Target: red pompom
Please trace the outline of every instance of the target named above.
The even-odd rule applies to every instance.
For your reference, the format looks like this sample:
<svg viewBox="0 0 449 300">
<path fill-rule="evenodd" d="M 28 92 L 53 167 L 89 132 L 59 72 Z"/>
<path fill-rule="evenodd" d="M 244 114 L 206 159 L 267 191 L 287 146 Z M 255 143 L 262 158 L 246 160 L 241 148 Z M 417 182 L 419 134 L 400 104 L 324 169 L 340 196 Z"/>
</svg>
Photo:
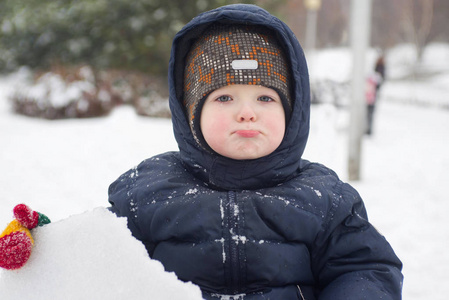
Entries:
<svg viewBox="0 0 449 300">
<path fill-rule="evenodd" d="M 35 228 L 38 224 L 39 218 L 39 214 L 31 209 L 27 206 L 24 204 L 20 204 L 16 206 L 15 206 L 13 211 L 14 213 L 15 218 L 25 227 L 29 229 L 31 229 Z"/>
<path fill-rule="evenodd" d="M 21 231 L 15 231 L 10 234 L 0 238 L 0 267 L 10 270 L 18 269 L 24 265 L 28 260 L 31 254 L 32 246 L 32 242 L 25 232 Z"/>
</svg>

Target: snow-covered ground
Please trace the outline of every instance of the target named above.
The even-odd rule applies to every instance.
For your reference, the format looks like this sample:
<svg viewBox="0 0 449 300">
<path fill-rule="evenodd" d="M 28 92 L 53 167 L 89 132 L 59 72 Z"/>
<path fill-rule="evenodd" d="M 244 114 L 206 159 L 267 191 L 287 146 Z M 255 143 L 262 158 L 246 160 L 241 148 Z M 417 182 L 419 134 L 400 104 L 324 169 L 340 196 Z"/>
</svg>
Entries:
<svg viewBox="0 0 449 300">
<path fill-rule="evenodd" d="M 449 45 L 433 45 L 425 55 L 420 67 L 429 74 L 425 79 L 408 76 L 413 58 L 408 47 L 399 47 L 387 53 L 387 72 L 389 79 L 382 88 L 381 99 L 376 111 L 374 134 L 364 139 L 362 181 L 352 183 L 364 198 L 371 221 L 388 239 L 404 264 L 403 299 L 414 300 L 425 299 L 444 300 L 449 293 L 449 253 L 446 249 L 449 245 L 449 199 L 448 195 L 449 173 L 449 57 Z M 13 77 L 0 79 L 0 226 L 6 226 L 11 219 L 11 211 L 15 205 L 22 202 L 49 216 L 57 227 L 69 222 L 76 222 L 77 215 L 101 206 L 107 206 L 107 186 L 122 173 L 146 158 L 161 152 L 178 149 L 172 134 L 171 120 L 139 117 L 128 107 L 116 108 L 109 117 L 93 119 L 50 121 L 25 117 L 13 114 L 6 98 L 16 81 Z M 313 106 L 311 134 L 304 158 L 323 163 L 337 171 L 343 180 L 347 180 L 346 164 L 348 113 L 331 105 Z M 310 70 L 312 78 L 327 78 L 344 81 L 350 73 L 348 54 L 345 48 L 316 52 L 310 60 Z M 61 236 L 61 244 L 71 245 L 70 236 Z M 10 277 L 0 271 L 0 280 Z M 34 288 L 30 285 L 25 292 L 32 294 Z M 106 237 L 99 236 L 97 240 L 107 242 Z M 121 268 L 120 264 L 115 264 L 115 271 Z M 84 271 L 80 266 L 75 272 Z M 105 274 L 112 270 L 104 269 Z"/>
<path fill-rule="evenodd" d="M 199 287 L 191 283 L 186 283 L 179 281 L 174 273 L 165 272 L 162 264 L 158 261 L 149 259 L 147 252 L 142 243 L 132 237 L 131 233 L 127 228 L 125 218 L 118 218 L 103 207 L 96 209 L 61 220 L 33 230 L 35 246 L 28 262 L 19 270 L 5 272 L 0 279 L 0 299 L 4 300 L 13 299 L 54 300 L 106 299 L 110 300 L 141 299 L 200 300 L 202 296 Z"/>
</svg>

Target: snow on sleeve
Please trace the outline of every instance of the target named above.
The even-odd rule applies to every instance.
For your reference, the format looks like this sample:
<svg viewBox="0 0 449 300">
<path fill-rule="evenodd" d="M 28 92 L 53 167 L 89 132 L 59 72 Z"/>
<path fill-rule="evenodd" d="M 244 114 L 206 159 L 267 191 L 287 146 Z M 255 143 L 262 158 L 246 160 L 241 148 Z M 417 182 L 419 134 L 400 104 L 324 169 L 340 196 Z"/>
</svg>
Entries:
<svg viewBox="0 0 449 300">
<path fill-rule="evenodd" d="M 161 263 L 155 260 L 150 259 L 143 244 L 132 236 L 126 225 L 126 219 L 117 217 L 104 208 L 97 208 L 91 211 L 62 220 L 33 230 L 35 244 L 30 258 L 26 265 L 20 269 L 13 271 L 0 270 L 0 299 L 31 299 L 35 300 L 62 299 L 66 300 L 75 299 L 188 299 L 202 299 L 200 290 L 196 285 L 179 281 L 174 273 L 165 272 Z"/>
</svg>

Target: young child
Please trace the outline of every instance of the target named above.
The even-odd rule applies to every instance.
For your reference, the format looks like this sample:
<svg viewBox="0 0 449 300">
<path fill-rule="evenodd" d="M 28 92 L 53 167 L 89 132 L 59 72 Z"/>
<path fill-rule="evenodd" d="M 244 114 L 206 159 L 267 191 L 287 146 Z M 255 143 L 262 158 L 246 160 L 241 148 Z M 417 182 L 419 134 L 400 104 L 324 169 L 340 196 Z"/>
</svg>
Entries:
<svg viewBox="0 0 449 300">
<path fill-rule="evenodd" d="M 121 176 L 109 188 L 109 200 L 113 212 L 128 219 L 128 225 L 134 236 L 145 245 L 151 258 L 161 261 L 167 271 L 174 271 L 181 280 L 193 282 L 201 288 L 205 299 L 401 299 L 401 263 L 386 240 L 368 221 L 364 205 L 358 193 L 350 186 L 342 182 L 333 171 L 319 164 L 301 159 L 309 133 L 310 97 L 308 73 L 304 54 L 293 33 L 283 22 L 256 6 L 239 4 L 222 7 L 199 15 L 184 27 L 174 38 L 169 69 L 170 102 L 174 132 L 180 151 L 165 153 L 146 160 Z"/>
</svg>

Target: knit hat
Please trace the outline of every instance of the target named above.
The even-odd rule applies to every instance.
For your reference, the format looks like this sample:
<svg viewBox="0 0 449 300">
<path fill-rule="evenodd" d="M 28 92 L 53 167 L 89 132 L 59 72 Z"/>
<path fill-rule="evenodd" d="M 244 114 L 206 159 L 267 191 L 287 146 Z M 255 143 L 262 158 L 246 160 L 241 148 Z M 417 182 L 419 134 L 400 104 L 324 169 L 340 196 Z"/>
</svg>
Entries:
<svg viewBox="0 0 449 300">
<path fill-rule="evenodd" d="M 184 96 L 183 101 L 188 119 L 194 136 L 197 141 L 201 133 L 199 125 L 200 112 L 205 99 L 211 92 L 224 86 L 238 84 L 259 85 L 274 89 L 279 95 L 282 101 L 287 122 L 290 116 L 292 108 L 289 86 L 289 80 L 290 76 L 287 61 L 281 47 L 275 38 L 267 28 L 262 26 L 223 24 L 215 24 L 207 28 L 200 38 L 193 44 L 186 58 L 184 73 Z"/>
</svg>

